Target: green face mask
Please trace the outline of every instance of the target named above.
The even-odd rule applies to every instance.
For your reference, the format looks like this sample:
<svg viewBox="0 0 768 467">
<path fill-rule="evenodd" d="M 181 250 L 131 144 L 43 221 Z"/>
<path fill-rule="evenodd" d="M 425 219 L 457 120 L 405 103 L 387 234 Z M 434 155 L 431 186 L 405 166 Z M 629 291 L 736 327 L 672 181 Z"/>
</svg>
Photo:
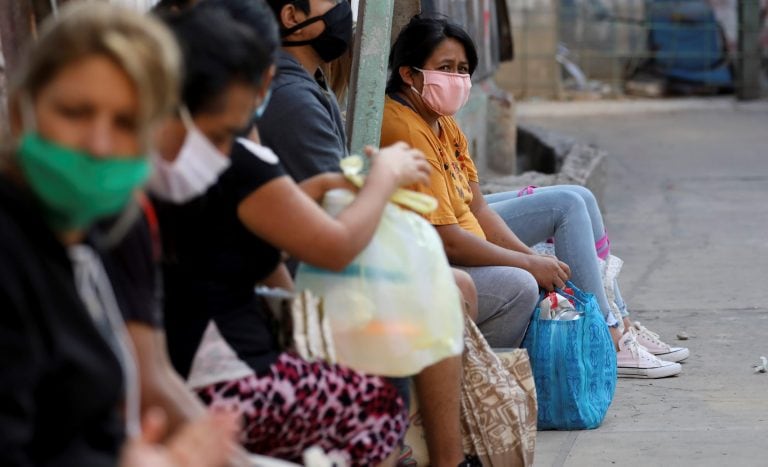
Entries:
<svg viewBox="0 0 768 467">
<path fill-rule="evenodd" d="M 151 165 L 147 157 L 131 158 L 99 158 L 82 151 L 73 150 L 44 139 L 34 132 L 28 132 L 22 137 L 18 150 L 18 161 L 32 190 L 43 204 L 49 224 L 54 230 L 61 231 L 82 229 L 90 226 L 97 220 L 117 214 L 125 208 L 135 190 L 143 185 L 150 175 Z"/>
</svg>

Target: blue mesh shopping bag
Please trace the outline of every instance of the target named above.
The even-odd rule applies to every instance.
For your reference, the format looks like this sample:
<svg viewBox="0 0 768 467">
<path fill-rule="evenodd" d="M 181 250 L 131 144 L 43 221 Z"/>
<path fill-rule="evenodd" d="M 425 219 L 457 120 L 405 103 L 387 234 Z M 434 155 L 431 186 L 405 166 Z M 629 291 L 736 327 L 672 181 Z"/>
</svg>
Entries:
<svg viewBox="0 0 768 467">
<path fill-rule="evenodd" d="M 556 292 L 570 300 L 581 314 L 580 319 L 570 320 L 541 319 L 539 305 L 535 310 L 523 344 L 529 353 L 538 397 L 538 430 L 559 430 L 592 429 L 600 425 L 612 401 L 616 385 L 617 374 L 616 351 L 600 308 L 593 294 L 583 292 L 568 281 L 567 287 L 573 290 L 572 295 L 560 289 Z"/>
</svg>

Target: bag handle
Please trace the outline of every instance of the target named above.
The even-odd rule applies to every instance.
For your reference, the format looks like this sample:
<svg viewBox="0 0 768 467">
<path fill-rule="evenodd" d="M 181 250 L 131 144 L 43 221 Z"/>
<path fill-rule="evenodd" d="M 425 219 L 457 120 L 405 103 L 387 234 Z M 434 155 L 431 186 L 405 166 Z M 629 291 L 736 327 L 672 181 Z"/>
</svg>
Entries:
<svg viewBox="0 0 768 467">
<path fill-rule="evenodd" d="M 573 294 L 568 293 L 563 289 L 556 287 L 555 286 L 554 291 L 566 298 L 571 299 L 583 305 L 586 304 L 585 301 L 577 297 Z M 581 290 L 574 285 L 571 281 L 565 281 L 566 288 L 581 292 Z M 539 302 L 540 302 L 551 292 L 549 292 L 541 288 L 539 296 Z"/>
<path fill-rule="evenodd" d="M 556 287 L 555 290 L 560 294 L 569 299 L 571 299 L 583 305 L 587 305 L 585 301 L 575 296 L 575 294 L 571 294 L 562 289 Z M 565 282 L 566 287 L 571 289 L 575 291 L 581 292 L 581 290 L 574 285 L 570 280 Z"/>
<path fill-rule="evenodd" d="M 390 198 L 392 202 L 405 206 L 418 213 L 423 214 L 427 214 L 437 209 L 438 203 L 436 199 L 429 195 L 411 190 L 398 188 Z M 363 186 L 366 177 L 361 174 L 365 163 L 360 155 L 352 155 L 341 160 L 340 165 L 343 173 L 349 181 L 359 188 Z"/>
</svg>

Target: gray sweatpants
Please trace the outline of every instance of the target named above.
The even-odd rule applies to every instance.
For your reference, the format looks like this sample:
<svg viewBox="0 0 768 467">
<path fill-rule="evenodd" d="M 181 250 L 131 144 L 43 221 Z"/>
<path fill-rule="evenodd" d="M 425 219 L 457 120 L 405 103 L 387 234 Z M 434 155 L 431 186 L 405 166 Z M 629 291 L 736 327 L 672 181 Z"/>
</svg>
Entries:
<svg viewBox="0 0 768 467">
<path fill-rule="evenodd" d="M 465 267 L 455 266 L 470 274 L 475 283 L 478 293 L 478 306 L 479 310 L 477 323 L 478 327 L 492 348 L 506 348 L 519 347 L 521 343 L 539 297 L 539 289 L 536 281 L 530 273 L 522 269 L 503 266 L 471 267 Z"/>
</svg>

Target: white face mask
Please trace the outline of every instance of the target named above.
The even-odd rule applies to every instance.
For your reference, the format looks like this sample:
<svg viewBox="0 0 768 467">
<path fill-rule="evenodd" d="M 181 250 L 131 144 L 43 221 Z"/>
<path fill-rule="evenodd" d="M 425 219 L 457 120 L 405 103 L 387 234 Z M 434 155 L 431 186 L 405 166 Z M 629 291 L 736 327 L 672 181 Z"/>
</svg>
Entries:
<svg viewBox="0 0 768 467">
<path fill-rule="evenodd" d="M 176 160 L 169 163 L 154 151 L 151 155 L 154 170 L 146 187 L 155 196 L 164 201 L 181 204 L 205 193 L 218 179 L 219 175 L 229 167 L 230 163 L 229 158 L 220 152 L 197 128 L 186 110 L 182 110 L 181 117 L 187 131 L 185 140 Z"/>
</svg>

